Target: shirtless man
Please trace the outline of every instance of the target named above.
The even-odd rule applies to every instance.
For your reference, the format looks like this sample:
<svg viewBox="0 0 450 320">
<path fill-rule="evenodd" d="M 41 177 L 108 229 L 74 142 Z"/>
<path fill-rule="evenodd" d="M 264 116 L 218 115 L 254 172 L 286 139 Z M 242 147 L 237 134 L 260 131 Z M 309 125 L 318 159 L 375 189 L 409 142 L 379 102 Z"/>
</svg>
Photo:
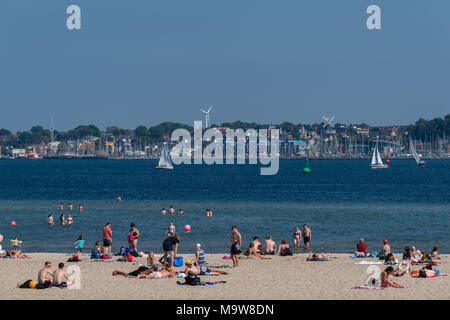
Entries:
<svg viewBox="0 0 450 320">
<path fill-rule="evenodd" d="M 276 245 L 274 241 L 272 240 L 272 236 L 270 235 L 269 234 L 265 240 L 265 252 L 268 254 L 274 254 L 276 251 Z"/>
<path fill-rule="evenodd" d="M 64 209 L 63 205 L 61 202 L 59 205 L 60 212 L 62 213 Z"/>
<path fill-rule="evenodd" d="M 51 271 L 51 266 L 52 268 L 51 262 L 45 262 L 44 268 L 41 269 L 38 273 L 38 283 L 42 284 L 46 284 L 49 286 L 51 285 L 53 277 L 54 277 L 53 273 Z"/>
<path fill-rule="evenodd" d="M 230 239 L 232 243 L 231 250 L 231 256 L 233 263 L 233 267 L 238 267 L 239 261 L 239 257 L 241 253 L 240 249 L 242 241 L 242 238 L 236 226 L 232 225 L 232 233 Z"/>
<path fill-rule="evenodd" d="M 170 221 L 169 224 L 168 228 L 166 232 L 166 236 L 174 236 L 175 234 L 175 227 L 173 221 Z"/>
<path fill-rule="evenodd" d="M 118 204 L 119 203 L 123 200 L 122 199 L 121 196 L 118 196 L 116 200 Z"/>
<path fill-rule="evenodd" d="M 167 211 L 163 208 L 162 207 L 161 214 L 162 215 L 168 214 L 167 213 Z"/>
<path fill-rule="evenodd" d="M 162 279 L 176 276 L 176 272 L 168 265 L 166 263 L 166 266 L 162 269 L 160 270 L 156 267 L 153 268 L 153 272 L 147 275 L 139 275 L 138 278 L 140 278 L 144 277 L 147 279 Z"/>
<path fill-rule="evenodd" d="M 194 264 L 189 260 L 187 260 L 186 263 L 185 274 L 188 275 L 206 275 L 213 276 L 224 275 L 228 275 L 229 273 L 225 271 L 217 269 L 213 269 L 209 267 L 203 266 L 194 266 Z"/>
<path fill-rule="evenodd" d="M 68 206 L 69 211 L 72 211 L 73 207 L 73 206 L 70 202 Z"/>
<path fill-rule="evenodd" d="M 55 270 L 53 278 L 53 285 L 56 286 L 63 287 L 67 287 L 68 284 L 70 284 L 70 280 L 68 275 L 67 274 L 64 270 L 64 263 L 59 263 L 58 268 L 59 269 Z"/>
<path fill-rule="evenodd" d="M 79 212 L 82 212 L 83 211 L 83 207 L 80 203 L 79 205 Z"/>
<path fill-rule="evenodd" d="M 381 274 L 381 287 L 392 288 L 405 288 L 394 280 L 389 278 L 389 276 L 394 274 L 394 270 L 392 266 L 388 266 Z"/>
<path fill-rule="evenodd" d="M 253 244 L 256 251 L 257 252 L 261 250 L 259 249 L 263 246 L 262 245 L 260 242 L 258 237 L 254 237 L 253 240 Z"/>
<path fill-rule="evenodd" d="M 182 209 L 179 209 L 178 212 L 181 216 L 184 212 Z"/>
<path fill-rule="evenodd" d="M 169 212 L 172 216 L 175 212 L 174 208 L 172 207 L 174 206 L 170 206 L 169 211 Z"/>
<path fill-rule="evenodd" d="M 305 223 L 303 226 L 303 239 L 305 246 L 306 250 L 309 250 L 309 243 L 311 239 L 311 230 Z"/>
<path fill-rule="evenodd" d="M 383 244 L 380 254 L 383 255 L 388 255 L 391 251 L 390 247 L 388 243 L 388 240 L 383 240 Z"/>
</svg>

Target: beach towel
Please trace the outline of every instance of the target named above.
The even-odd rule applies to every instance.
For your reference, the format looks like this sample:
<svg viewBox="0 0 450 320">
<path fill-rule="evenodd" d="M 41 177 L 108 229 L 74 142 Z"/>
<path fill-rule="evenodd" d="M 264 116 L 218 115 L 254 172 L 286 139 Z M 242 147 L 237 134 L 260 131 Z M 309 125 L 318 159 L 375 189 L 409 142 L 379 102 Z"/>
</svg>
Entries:
<svg viewBox="0 0 450 320">
<path fill-rule="evenodd" d="M 421 277 L 417 275 L 418 276 L 414 275 L 411 275 L 411 277 L 416 278 L 425 278 L 423 279 L 428 278 L 434 278 L 438 276 L 433 276 Z"/>
<path fill-rule="evenodd" d="M 227 255 L 226 255 L 222 258 L 225 259 L 231 259 L 231 256 Z"/>
<path fill-rule="evenodd" d="M 357 286 L 350 288 L 353 289 L 359 289 L 374 290 L 381 290 L 385 289 L 385 287 L 381 287 L 369 286 Z"/>
<path fill-rule="evenodd" d="M 215 269 L 227 268 L 231 268 L 233 266 L 229 265 L 221 265 L 217 266 L 210 266 L 210 268 Z"/>
<path fill-rule="evenodd" d="M 430 265 L 435 266 L 439 264 L 436 262 L 420 262 L 412 261 L 411 264 L 414 265 Z"/>
<path fill-rule="evenodd" d="M 225 283 L 226 283 L 226 281 L 222 281 L 208 282 L 201 281 L 200 284 L 202 286 L 211 286 L 216 284 Z M 177 281 L 177 284 L 180 285 L 186 285 L 188 284 L 184 282 L 184 283 L 180 281 Z"/>
<path fill-rule="evenodd" d="M 328 259 L 324 258 L 307 258 L 306 261 L 328 261 Z"/>
<path fill-rule="evenodd" d="M 376 265 L 383 264 L 383 262 L 375 261 L 370 261 L 362 260 L 364 261 L 356 262 L 355 263 L 355 264 L 368 265 Z"/>
</svg>

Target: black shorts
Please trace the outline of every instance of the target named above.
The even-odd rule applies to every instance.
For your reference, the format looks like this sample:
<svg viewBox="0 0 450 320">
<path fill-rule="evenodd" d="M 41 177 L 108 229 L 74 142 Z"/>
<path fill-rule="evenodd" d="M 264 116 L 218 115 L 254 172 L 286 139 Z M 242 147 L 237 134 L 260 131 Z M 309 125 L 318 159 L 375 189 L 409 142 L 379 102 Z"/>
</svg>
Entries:
<svg viewBox="0 0 450 320">
<path fill-rule="evenodd" d="M 111 246 L 111 240 L 105 239 L 103 239 L 103 245 L 104 247 L 108 247 Z"/>
<path fill-rule="evenodd" d="M 305 245 L 310 242 L 310 237 L 303 237 L 303 241 Z"/>
<path fill-rule="evenodd" d="M 174 249 L 172 243 L 169 241 L 164 241 L 163 244 L 163 249 L 165 252 L 169 252 L 174 251 Z"/>
<path fill-rule="evenodd" d="M 241 252 L 235 245 L 234 243 L 231 247 L 231 255 L 236 255 L 241 254 Z"/>
<path fill-rule="evenodd" d="M 140 267 L 136 270 L 129 273 L 130 276 L 132 276 L 136 277 L 141 273 L 144 271 L 148 270 L 149 268 L 141 266 L 142 267 Z"/>
</svg>

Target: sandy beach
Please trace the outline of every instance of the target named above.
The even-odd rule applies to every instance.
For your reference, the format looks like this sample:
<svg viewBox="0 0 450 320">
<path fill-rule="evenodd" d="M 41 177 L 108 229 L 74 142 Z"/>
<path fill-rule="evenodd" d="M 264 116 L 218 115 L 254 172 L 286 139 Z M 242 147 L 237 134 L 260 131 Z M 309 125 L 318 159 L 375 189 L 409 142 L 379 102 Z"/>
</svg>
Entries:
<svg viewBox="0 0 450 320">
<path fill-rule="evenodd" d="M 72 300 L 95 299 L 168 299 L 172 300 L 183 299 L 273 299 L 277 300 L 298 299 L 372 299 L 391 300 L 414 299 L 450 299 L 450 277 L 444 276 L 426 279 L 416 279 L 408 275 L 394 278 L 407 288 L 403 289 L 367 290 L 356 290 L 351 287 L 364 285 L 370 275 L 366 272 L 369 265 L 354 264 L 363 260 L 377 262 L 379 259 L 351 259 L 349 254 L 331 254 L 328 262 L 306 262 L 307 254 L 296 254 L 290 257 L 274 256 L 272 260 L 241 259 L 239 268 L 224 268 L 231 274 L 219 276 L 201 276 L 202 281 L 227 281 L 223 283 L 209 286 L 186 286 L 176 285 L 180 278 L 146 280 L 112 276 L 112 271 L 118 269 L 129 273 L 139 267 L 137 263 L 145 263 L 145 258 L 138 258 L 136 263 L 126 262 L 100 262 L 82 261 L 75 263 L 67 263 L 68 254 L 43 253 L 30 254 L 31 259 L 0 259 L 0 284 L 0 300 L 45 299 Z M 52 288 L 41 290 L 21 289 L 16 286 L 29 279 L 37 280 L 37 273 L 46 260 L 52 262 L 54 270 L 59 262 L 64 262 L 67 270 L 68 265 L 78 265 L 81 271 L 81 289 L 66 289 Z M 221 259 L 225 254 L 212 254 L 206 256 L 209 265 L 231 265 L 231 260 Z M 450 273 L 449 255 L 441 255 L 442 261 L 438 267 L 442 274 Z M 193 258 L 193 255 L 182 255 L 185 260 Z M 418 270 L 420 266 L 412 266 L 412 270 Z M 82 259 L 88 259 L 88 255 L 83 255 Z M 379 265 L 380 269 L 384 269 L 385 265 Z M 185 269 L 180 267 L 176 271 Z"/>
</svg>

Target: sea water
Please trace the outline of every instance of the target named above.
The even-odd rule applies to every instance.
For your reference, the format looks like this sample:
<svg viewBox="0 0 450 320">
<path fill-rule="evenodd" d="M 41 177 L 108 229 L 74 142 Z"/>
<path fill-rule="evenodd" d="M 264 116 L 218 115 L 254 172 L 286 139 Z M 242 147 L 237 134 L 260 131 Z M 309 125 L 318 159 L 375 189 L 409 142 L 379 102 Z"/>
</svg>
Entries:
<svg viewBox="0 0 450 320">
<path fill-rule="evenodd" d="M 177 232 L 181 234 L 180 252 L 193 252 L 196 243 L 200 242 L 207 253 L 228 253 L 231 244 L 229 240 L 232 225 L 236 225 L 243 236 L 243 246 L 247 245 L 256 235 L 262 241 L 270 233 L 277 244 L 283 239 L 291 243 L 295 226 L 308 225 L 312 231 L 311 249 L 315 252 L 353 252 L 357 241 L 362 237 L 366 239 L 369 251 L 380 251 L 383 239 L 388 239 L 394 252 L 402 251 L 404 246 L 414 245 L 421 250 L 428 252 L 437 245 L 442 253 L 450 253 L 450 160 L 429 160 L 426 167 L 418 168 L 413 160 L 392 160 L 388 169 L 372 171 L 367 160 L 310 160 L 311 173 L 302 173 L 303 161 L 281 160 L 278 175 L 261 177 L 258 165 L 187 165 L 175 166 L 174 170 L 155 170 L 156 160 L 0 160 L 0 234 L 4 235 L 3 248 L 9 248 L 9 240 L 16 236 L 23 241 L 23 252 L 73 252 L 73 244 L 81 233 L 85 240 L 85 251 L 89 251 L 94 242 L 102 238 L 102 226 L 111 221 L 113 234 L 113 251 L 117 252 L 126 241 L 130 223 L 135 223 L 141 234 L 138 243 L 138 250 L 162 252 L 162 244 L 169 221 L 174 221 Z M 70 202 L 74 205 L 72 216 L 75 224 L 63 226 L 59 224 L 59 203 L 63 203 L 66 219 Z M 176 215 L 160 215 L 162 207 L 168 210 L 171 205 L 175 208 Z M 47 226 L 47 215 L 53 213 L 55 226 Z M 207 217 L 205 213 L 206 208 L 213 210 L 213 217 Z M 189 233 L 183 232 L 186 224 L 192 226 Z M 84 206 L 84 212 L 78 212 L 78 203 Z M 120 195 L 124 201 L 118 204 L 115 199 Z M 180 208 L 184 209 L 184 215 L 177 215 Z M 11 227 L 10 221 L 15 221 L 17 226 Z"/>
</svg>

